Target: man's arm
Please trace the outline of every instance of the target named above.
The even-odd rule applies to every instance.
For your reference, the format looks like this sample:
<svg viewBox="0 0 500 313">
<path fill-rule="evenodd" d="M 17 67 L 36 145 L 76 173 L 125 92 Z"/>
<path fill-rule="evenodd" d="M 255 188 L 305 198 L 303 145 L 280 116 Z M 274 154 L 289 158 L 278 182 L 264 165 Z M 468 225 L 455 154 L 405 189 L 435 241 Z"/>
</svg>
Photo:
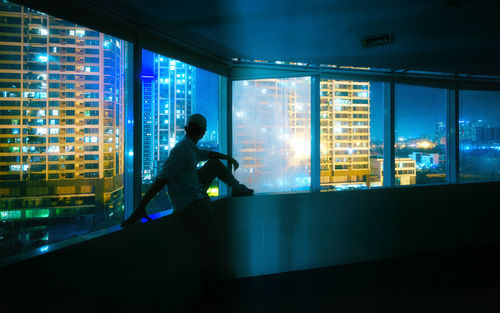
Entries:
<svg viewBox="0 0 500 313">
<path fill-rule="evenodd" d="M 123 227 L 127 227 L 131 225 L 141 218 L 145 218 L 151 220 L 147 215 L 146 210 L 146 206 L 153 197 L 164 187 L 168 180 L 160 178 L 157 178 L 152 185 L 141 199 L 137 207 L 127 220 L 124 221 L 121 226 Z"/>
<path fill-rule="evenodd" d="M 227 160 L 228 162 L 228 167 L 231 163 L 234 167 L 234 171 L 235 170 L 239 167 L 239 163 L 233 158 L 227 155 L 217 152 L 213 151 L 209 151 L 208 156 L 209 159 L 218 159 Z"/>
<path fill-rule="evenodd" d="M 158 178 L 157 178 L 151 186 L 146 193 L 141 199 L 136 209 L 137 210 L 145 210 L 146 206 L 153 197 L 166 185 L 167 181 L 166 179 Z"/>
</svg>

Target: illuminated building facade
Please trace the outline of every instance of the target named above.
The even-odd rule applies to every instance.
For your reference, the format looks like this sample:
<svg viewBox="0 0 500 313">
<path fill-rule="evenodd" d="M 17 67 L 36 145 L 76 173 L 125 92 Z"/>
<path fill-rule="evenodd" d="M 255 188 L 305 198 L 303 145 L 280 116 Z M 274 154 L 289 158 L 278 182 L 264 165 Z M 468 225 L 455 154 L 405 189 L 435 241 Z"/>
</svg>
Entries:
<svg viewBox="0 0 500 313">
<path fill-rule="evenodd" d="M 0 2 L 0 207 L 3 220 L 43 217 L 69 217 L 80 216 L 100 214 L 107 220 L 123 210 L 124 93 L 125 43 L 115 38 L 18 5 Z"/>
<path fill-rule="evenodd" d="M 411 158 L 395 158 L 395 177 L 396 185 L 411 185 L 416 184 L 416 161 Z M 383 178 L 383 158 L 372 158 L 371 163 L 371 172 L 372 178 L 371 187 L 382 186 Z"/>
<path fill-rule="evenodd" d="M 370 174 L 370 86 L 369 82 L 363 82 L 328 80 L 321 80 L 321 139 L 320 146 L 321 185 L 325 187 L 339 185 L 344 183 L 357 184 L 365 186 Z"/>
<path fill-rule="evenodd" d="M 142 75 L 143 110 L 143 181 L 150 181 L 155 177 L 159 167 L 168 156 L 170 151 L 174 146 L 185 135 L 184 126 L 188 116 L 195 112 L 195 97 L 196 67 L 187 64 L 158 54 L 154 54 L 153 76 Z"/>
</svg>

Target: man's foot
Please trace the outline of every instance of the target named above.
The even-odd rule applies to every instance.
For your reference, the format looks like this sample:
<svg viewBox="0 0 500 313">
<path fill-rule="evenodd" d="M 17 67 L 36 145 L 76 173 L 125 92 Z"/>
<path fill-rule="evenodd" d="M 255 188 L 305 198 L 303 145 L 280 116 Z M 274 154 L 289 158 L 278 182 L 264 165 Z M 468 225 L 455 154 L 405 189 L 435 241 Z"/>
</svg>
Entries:
<svg viewBox="0 0 500 313">
<path fill-rule="evenodd" d="M 254 190 L 249 188 L 242 184 L 239 184 L 238 187 L 232 189 L 232 195 L 233 197 L 246 196 L 250 196 L 254 194 Z"/>
<path fill-rule="evenodd" d="M 128 219 L 123 222 L 120 226 L 123 228 L 128 227 L 135 223 L 137 221 L 141 219 L 141 218 L 145 218 L 149 221 L 153 220 L 147 215 L 147 214 L 145 210 L 135 210 L 129 217 Z"/>
</svg>

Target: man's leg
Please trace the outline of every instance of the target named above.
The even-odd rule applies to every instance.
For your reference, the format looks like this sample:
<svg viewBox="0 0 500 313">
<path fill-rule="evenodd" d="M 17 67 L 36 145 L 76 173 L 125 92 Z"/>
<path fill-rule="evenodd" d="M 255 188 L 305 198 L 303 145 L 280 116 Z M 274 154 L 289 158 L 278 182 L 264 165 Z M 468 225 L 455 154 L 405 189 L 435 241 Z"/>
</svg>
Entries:
<svg viewBox="0 0 500 313">
<path fill-rule="evenodd" d="M 221 262 L 221 231 L 216 221 L 212 206 L 209 200 L 205 199 L 201 199 L 196 201 L 181 211 L 175 213 L 178 215 L 190 226 L 196 234 L 196 238 L 200 241 L 201 253 L 203 261 L 203 265 L 204 283 L 210 285 L 217 283 L 220 280 L 221 270 L 220 266 Z"/>
<path fill-rule="evenodd" d="M 232 188 L 234 196 L 236 191 L 237 195 L 249 195 L 253 194 L 253 190 L 246 187 L 238 182 L 227 167 L 219 160 L 215 159 L 209 159 L 198 172 L 199 179 L 205 190 L 207 190 L 214 179 L 218 178 Z"/>
</svg>

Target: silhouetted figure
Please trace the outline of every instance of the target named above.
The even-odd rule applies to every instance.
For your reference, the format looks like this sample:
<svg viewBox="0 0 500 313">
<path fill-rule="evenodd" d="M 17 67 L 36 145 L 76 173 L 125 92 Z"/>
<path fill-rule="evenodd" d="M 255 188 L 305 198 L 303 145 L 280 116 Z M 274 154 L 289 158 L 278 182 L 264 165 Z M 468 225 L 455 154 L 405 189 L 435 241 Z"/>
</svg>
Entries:
<svg viewBox="0 0 500 313">
<path fill-rule="evenodd" d="M 196 145 L 206 132 L 207 120 L 200 114 L 194 114 L 188 117 L 185 137 L 175 145 L 154 182 L 129 218 L 122 223 L 123 228 L 131 225 L 141 218 L 151 220 L 146 214 L 146 204 L 167 184 L 168 192 L 174 208 L 174 213 L 180 216 L 197 231 L 199 231 L 204 243 L 208 271 L 207 276 L 208 285 L 214 283 L 216 279 L 217 257 L 220 253 L 219 242 L 220 231 L 215 220 L 213 209 L 209 197 L 206 192 L 214 179 L 218 178 L 232 188 L 232 196 L 238 196 L 253 195 L 254 190 L 247 187 L 236 180 L 228 168 L 220 160 L 227 160 L 228 165 L 233 165 L 235 170 L 239 167 L 238 162 L 233 158 L 221 153 L 200 149 Z M 208 160 L 201 168 L 197 170 L 197 163 Z"/>
</svg>

